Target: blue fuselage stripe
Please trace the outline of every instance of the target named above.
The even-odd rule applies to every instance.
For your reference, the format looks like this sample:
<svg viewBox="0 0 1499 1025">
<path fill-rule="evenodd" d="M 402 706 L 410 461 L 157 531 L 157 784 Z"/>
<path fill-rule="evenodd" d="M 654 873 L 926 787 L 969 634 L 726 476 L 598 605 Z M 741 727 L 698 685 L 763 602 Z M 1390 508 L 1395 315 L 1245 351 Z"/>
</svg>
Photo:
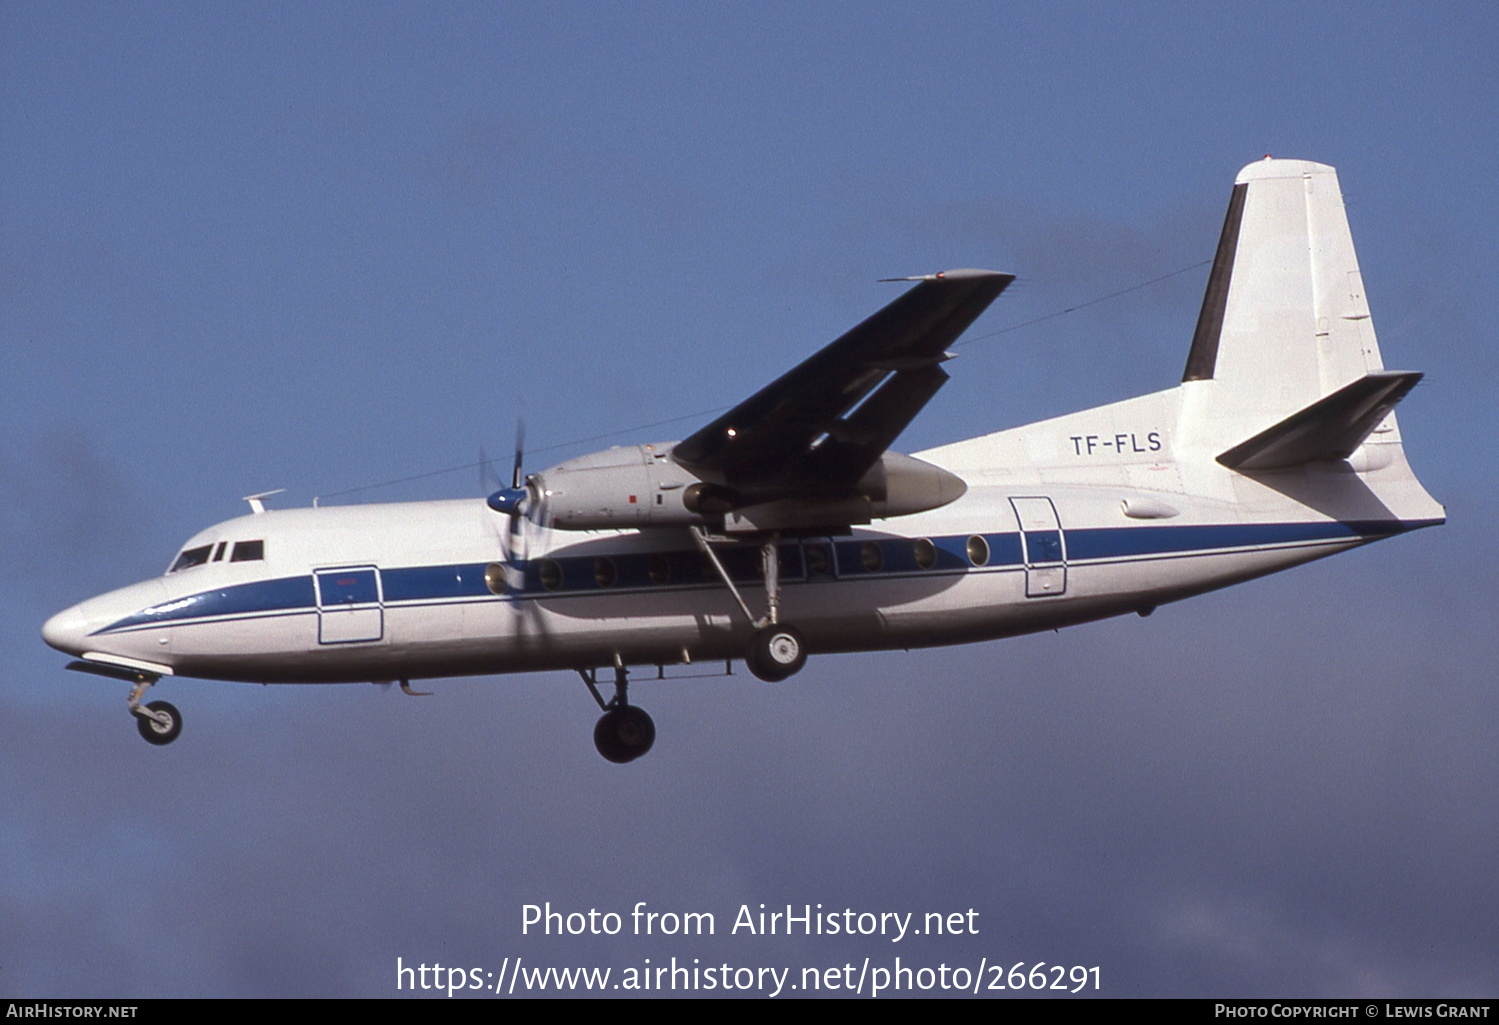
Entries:
<svg viewBox="0 0 1499 1025">
<path fill-rule="evenodd" d="M 1145 525 L 1064 530 L 1066 563 L 1071 564 L 1320 543 L 1369 541 L 1426 525 L 1393 521 L 1337 522 L 1192 525 Z M 109 633 L 161 624 L 315 610 L 317 605 L 312 572 L 302 575 L 232 585 L 179 598 L 129 615 L 96 632 Z M 885 537 L 835 541 L 832 554 L 839 577 L 852 580 L 876 571 L 882 575 L 964 571 L 972 568 L 966 555 L 967 535 L 930 538 L 936 550 L 936 563 L 925 569 L 916 564 L 913 539 Z M 380 569 L 385 606 L 493 597 L 485 582 L 486 563 Z M 695 552 L 612 555 L 612 589 L 694 587 L 716 582 Z M 558 555 L 552 559 L 561 571 L 561 585 L 553 591 L 541 586 L 541 560 L 532 560 L 526 567 L 524 597 L 548 597 L 558 594 L 602 592 L 595 557 Z M 982 534 L 989 547 L 988 568 L 1025 565 L 1019 532 Z M 724 566 L 735 580 L 759 580 L 758 549 L 727 549 Z M 793 582 L 816 572 L 794 542 L 781 548 L 782 577 Z M 870 542 L 879 547 L 878 568 L 865 561 Z"/>
</svg>

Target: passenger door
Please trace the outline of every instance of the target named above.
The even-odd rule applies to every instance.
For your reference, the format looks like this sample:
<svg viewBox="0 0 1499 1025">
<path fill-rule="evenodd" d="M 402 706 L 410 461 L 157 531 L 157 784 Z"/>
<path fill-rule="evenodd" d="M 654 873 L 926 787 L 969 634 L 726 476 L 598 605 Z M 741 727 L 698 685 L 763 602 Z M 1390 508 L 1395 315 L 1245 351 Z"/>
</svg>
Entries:
<svg viewBox="0 0 1499 1025">
<path fill-rule="evenodd" d="M 1010 498 L 1020 528 L 1026 571 L 1026 597 L 1057 596 L 1065 593 L 1067 575 L 1065 537 L 1054 506 L 1050 499 L 1045 497 Z"/>
<path fill-rule="evenodd" d="M 377 641 L 383 639 L 383 609 L 379 571 L 372 566 L 314 570 L 319 614 L 319 644 L 332 644 Z"/>
</svg>

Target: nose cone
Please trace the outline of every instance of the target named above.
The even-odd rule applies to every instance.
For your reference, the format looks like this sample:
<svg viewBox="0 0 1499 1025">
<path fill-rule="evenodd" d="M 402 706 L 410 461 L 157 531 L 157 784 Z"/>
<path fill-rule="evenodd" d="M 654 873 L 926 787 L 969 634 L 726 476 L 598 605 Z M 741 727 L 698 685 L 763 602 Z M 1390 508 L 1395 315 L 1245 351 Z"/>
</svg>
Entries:
<svg viewBox="0 0 1499 1025">
<path fill-rule="evenodd" d="M 90 631 L 91 619 L 85 611 L 85 603 L 74 606 L 55 615 L 46 621 L 42 628 L 42 638 L 49 646 L 74 656 L 81 655 L 85 649 L 85 639 Z"/>
<path fill-rule="evenodd" d="M 119 621 L 165 600 L 166 589 L 160 580 L 150 580 L 98 596 L 63 611 L 47 620 L 42 629 L 42 638 L 50 646 L 71 655 L 81 656 L 88 651 L 151 658 L 151 649 L 143 646 L 156 643 L 144 633 L 106 634 L 99 633 Z"/>
</svg>

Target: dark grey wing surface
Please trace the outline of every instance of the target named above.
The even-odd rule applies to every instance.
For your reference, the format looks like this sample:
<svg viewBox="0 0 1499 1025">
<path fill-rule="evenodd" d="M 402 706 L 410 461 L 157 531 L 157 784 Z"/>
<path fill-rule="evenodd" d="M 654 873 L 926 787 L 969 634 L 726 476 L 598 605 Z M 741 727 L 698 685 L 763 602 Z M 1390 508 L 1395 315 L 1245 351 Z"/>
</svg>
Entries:
<svg viewBox="0 0 1499 1025">
<path fill-rule="evenodd" d="M 754 395 L 676 445 L 673 459 L 703 478 L 747 494 L 829 494 L 847 490 L 862 477 L 949 377 L 941 367 L 949 347 L 1014 279 L 1012 275 L 982 270 L 957 270 L 931 276 Z"/>
</svg>

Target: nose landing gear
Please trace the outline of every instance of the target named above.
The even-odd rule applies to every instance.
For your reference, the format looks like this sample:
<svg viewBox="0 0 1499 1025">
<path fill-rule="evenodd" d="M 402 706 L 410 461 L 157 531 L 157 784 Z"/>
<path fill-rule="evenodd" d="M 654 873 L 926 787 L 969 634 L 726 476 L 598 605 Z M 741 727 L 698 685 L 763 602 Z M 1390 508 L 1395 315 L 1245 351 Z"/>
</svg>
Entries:
<svg viewBox="0 0 1499 1025">
<path fill-rule="evenodd" d="M 154 684 L 159 677 L 142 673 L 136 676 L 127 702 L 129 710 L 136 719 L 138 730 L 143 739 L 156 746 L 168 745 L 179 736 L 182 728 L 182 715 L 176 707 L 165 701 L 155 701 L 142 705 L 140 699 L 148 688 Z"/>
<path fill-rule="evenodd" d="M 67 669 L 131 683 L 132 687 L 127 700 L 128 711 L 135 717 L 140 734 L 147 742 L 157 746 L 169 744 L 179 736 L 182 728 L 182 715 L 176 707 L 166 701 L 156 701 L 143 705 L 140 700 L 148 689 L 161 678 L 161 674 L 138 666 L 124 665 L 92 659 L 70 662 Z"/>
</svg>

